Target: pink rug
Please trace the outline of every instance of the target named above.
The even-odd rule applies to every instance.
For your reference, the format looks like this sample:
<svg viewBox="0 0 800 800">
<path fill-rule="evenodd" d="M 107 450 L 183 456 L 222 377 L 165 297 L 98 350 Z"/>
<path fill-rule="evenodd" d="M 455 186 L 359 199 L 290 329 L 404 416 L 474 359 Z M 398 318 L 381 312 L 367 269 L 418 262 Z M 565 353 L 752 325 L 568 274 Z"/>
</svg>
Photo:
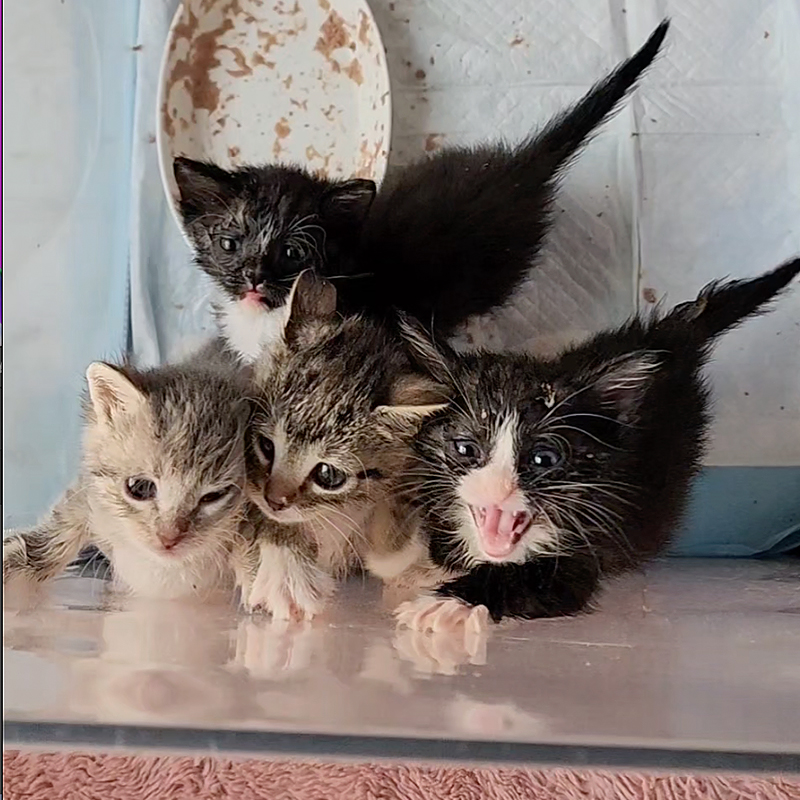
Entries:
<svg viewBox="0 0 800 800">
<path fill-rule="evenodd" d="M 9 751 L 4 753 L 3 800 L 245 800 L 472 800 L 574 800 L 587 798 L 609 800 L 800 800 L 800 782 L 781 778 L 737 776 L 660 776 L 600 771 L 441 768 L 394 765 L 356 765 L 205 758 L 120 756 L 87 754 L 34 754 Z"/>
</svg>

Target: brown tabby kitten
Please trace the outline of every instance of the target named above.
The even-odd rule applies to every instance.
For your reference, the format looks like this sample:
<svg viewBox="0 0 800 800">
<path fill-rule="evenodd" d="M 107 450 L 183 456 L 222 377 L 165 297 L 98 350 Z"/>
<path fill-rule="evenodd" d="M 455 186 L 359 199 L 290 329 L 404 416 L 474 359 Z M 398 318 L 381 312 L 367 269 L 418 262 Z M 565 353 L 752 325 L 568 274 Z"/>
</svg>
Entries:
<svg viewBox="0 0 800 800">
<path fill-rule="evenodd" d="M 247 608 L 265 610 L 278 617 L 315 615 L 333 591 L 334 579 L 359 563 L 383 579 L 397 579 L 420 560 L 427 561 L 426 549 L 408 534 L 395 514 L 394 483 L 411 456 L 409 442 L 425 418 L 444 408 L 438 384 L 417 373 L 398 337 L 385 325 L 361 316 L 341 318 L 336 311 L 336 289 L 327 281 L 305 270 L 294 283 L 281 344 L 254 367 L 258 391 L 247 443 L 248 495 L 268 519 L 259 536 L 258 555 L 243 595 Z"/>
</svg>

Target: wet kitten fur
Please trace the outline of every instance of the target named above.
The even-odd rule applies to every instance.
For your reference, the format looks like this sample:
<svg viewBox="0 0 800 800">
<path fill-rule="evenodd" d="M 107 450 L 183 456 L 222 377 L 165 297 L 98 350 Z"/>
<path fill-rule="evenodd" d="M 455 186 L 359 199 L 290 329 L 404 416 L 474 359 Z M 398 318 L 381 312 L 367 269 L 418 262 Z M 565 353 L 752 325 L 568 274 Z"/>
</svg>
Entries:
<svg viewBox="0 0 800 800">
<path fill-rule="evenodd" d="M 261 553 L 245 604 L 251 609 L 261 608 L 277 616 L 314 616 L 333 591 L 333 580 L 355 566 L 363 566 L 386 580 L 397 579 L 426 554 L 421 543 L 411 541 L 394 517 L 394 478 L 402 472 L 410 455 L 409 442 L 425 417 L 441 409 L 442 388 L 413 367 L 398 337 L 385 325 L 362 316 L 340 317 L 336 311 L 336 292 L 332 284 L 306 270 L 296 281 L 289 304 L 288 320 L 276 354 L 255 364 L 255 406 L 247 442 L 248 495 L 269 521 L 259 534 Z"/>
<path fill-rule="evenodd" d="M 431 559 L 441 566 L 467 572 L 440 586 L 436 598 L 422 598 L 401 608 L 399 621 L 417 628 L 437 627 L 443 613 L 451 620 L 469 618 L 469 610 L 442 599 L 452 598 L 471 607 L 484 606 L 495 621 L 505 617 L 535 618 L 574 614 L 588 607 L 602 578 L 635 568 L 665 550 L 684 512 L 691 483 L 700 468 L 709 421 L 709 391 L 701 371 L 718 336 L 760 312 L 800 273 L 800 258 L 754 279 L 711 283 L 692 301 L 678 306 L 661 318 L 636 318 L 616 330 L 605 332 L 549 361 L 521 355 L 478 352 L 460 355 L 435 348 L 415 333 L 409 339 L 437 378 L 450 386 L 451 402 L 448 410 L 426 420 L 414 444 L 418 460 L 406 476 L 405 486 L 429 539 Z"/>
<path fill-rule="evenodd" d="M 263 346 L 279 340 L 285 321 L 284 303 L 294 277 L 308 267 L 336 282 L 342 310 L 387 315 L 396 307 L 446 335 L 471 316 L 485 313 L 505 303 L 526 277 L 550 224 L 552 202 L 563 171 L 597 128 L 616 108 L 657 54 L 670 25 L 666 20 L 655 30 L 645 45 L 568 110 L 514 148 L 501 142 L 466 148 L 447 148 L 388 177 L 375 198 L 375 183 L 365 180 L 333 181 L 313 177 L 302 169 L 283 166 L 244 166 L 229 172 L 211 164 L 178 157 L 174 164 L 184 225 L 194 247 L 196 261 L 223 292 L 219 316 L 224 335 L 244 360 L 254 361 Z"/>
<path fill-rule="evenodd" d="M 234 545 L 242 539 L 238 529 L 244 513 L 244 435 L 249 411 L 242 384 L 221 366 L 169 366 L 144 371 L 97 362 L 87 369 L 88 392 L 84 404 L 85 425 L 80 476 L 44 521 L 32 529 L 16 532 L 4 540 L 3 582 L 18 577 L 40 583 L 58 576 L 84 547 L 93 545 L 109 559 L 119 588 L 150 597 L 200 596 L 233 585 L 235 566 Z M 150 498 L 149 484 L 133 484 L 136 499 L 126 487 L 130 478 L 154 482 L 157 494 Z"/>
</svg>

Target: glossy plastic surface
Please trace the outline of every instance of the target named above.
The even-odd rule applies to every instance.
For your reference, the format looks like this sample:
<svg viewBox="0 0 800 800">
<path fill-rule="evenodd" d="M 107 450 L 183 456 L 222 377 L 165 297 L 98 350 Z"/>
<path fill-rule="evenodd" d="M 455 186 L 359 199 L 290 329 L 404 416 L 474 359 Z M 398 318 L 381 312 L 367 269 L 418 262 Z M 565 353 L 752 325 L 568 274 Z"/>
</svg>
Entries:
<svg viewBox="0 0 800 800">
<path fill-rule="evenodd" d="M 150 749 L 295 752 L 302 754 L 559 763 L 595 763 L 650 766 L 800 770 L 800 562 L 696 561 L 675 559 L 616 583 L 602 596 L 599 611 L 581 618 L 502 624 L 485 639 L 397 631 L 376 586 L 355 581 L 344 587 L 327 613 L 309 626 L 278 625 L 219 606 L 108 600 L 99 580 L 69 578 L 59 582 L 47 605 L 25 612 L 4 612 L 6 741 L 39 746 L 128 746 Z"/>
</svg>

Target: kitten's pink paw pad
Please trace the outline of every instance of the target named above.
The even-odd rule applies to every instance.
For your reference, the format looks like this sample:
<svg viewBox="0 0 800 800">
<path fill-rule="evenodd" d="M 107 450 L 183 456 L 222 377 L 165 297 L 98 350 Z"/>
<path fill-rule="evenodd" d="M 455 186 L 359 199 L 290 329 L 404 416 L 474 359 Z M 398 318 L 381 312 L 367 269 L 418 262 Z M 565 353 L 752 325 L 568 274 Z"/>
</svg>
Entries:
<svg viewBox="0 0 800 800">
<path fill-rule="evenodd" d="M 460 629 L 474 633 L 483 633 L 488 629 L 489 613 L 485 606 L 470 606 L 454 598 L 444 598 L 433 596 L 423 596 L 400 604 L 395 611 L 398 625 L 420 632 L 454 632 Z"/>
</svg>

